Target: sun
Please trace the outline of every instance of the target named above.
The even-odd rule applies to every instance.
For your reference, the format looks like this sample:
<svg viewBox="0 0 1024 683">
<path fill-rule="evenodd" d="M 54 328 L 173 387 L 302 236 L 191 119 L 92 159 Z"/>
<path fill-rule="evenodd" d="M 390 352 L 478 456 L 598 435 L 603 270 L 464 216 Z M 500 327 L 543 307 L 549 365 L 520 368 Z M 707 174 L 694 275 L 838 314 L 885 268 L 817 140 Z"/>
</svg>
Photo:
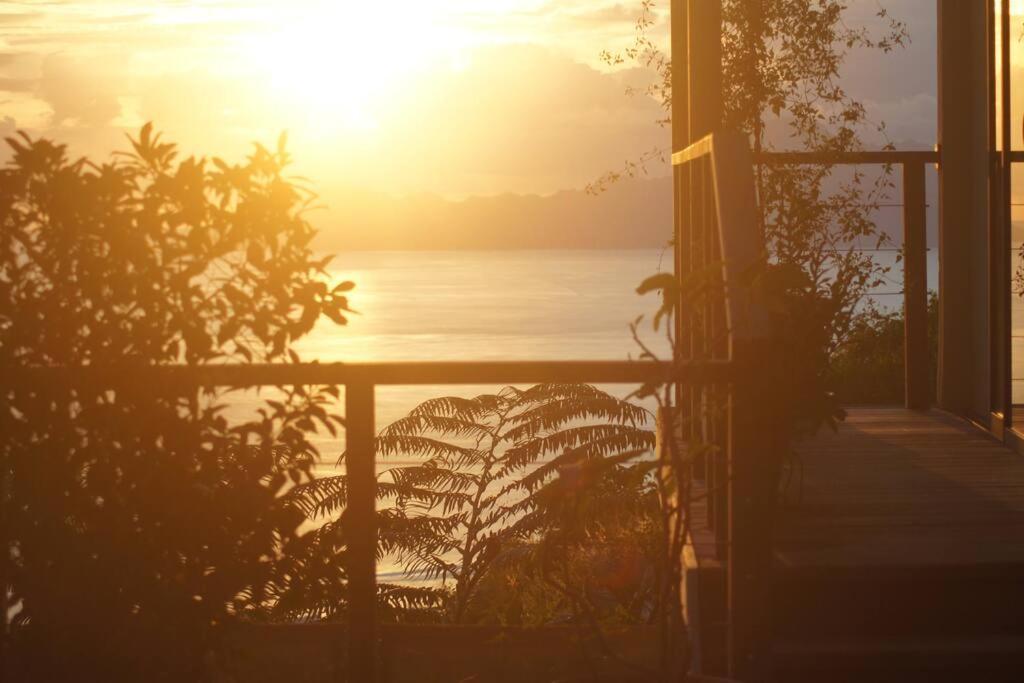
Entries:
<svg viewBox="0 0 1024 683">
<path fill-rule="evenodd" d="M 321 128 L 368 130 L 374 129 L 381 110 L 392 103 L 409 81 L 441 60 L 452 58 L 458 42 L 431 3 L 409 1 L 391 2 L 386 5 L 346 0 L 314 0 L 300 3 L 281 3 L 268 14 L 265 27 L 250 37 L 245 47 L 246 56 L 274 100 L 292 116 Z"/>
</svg>

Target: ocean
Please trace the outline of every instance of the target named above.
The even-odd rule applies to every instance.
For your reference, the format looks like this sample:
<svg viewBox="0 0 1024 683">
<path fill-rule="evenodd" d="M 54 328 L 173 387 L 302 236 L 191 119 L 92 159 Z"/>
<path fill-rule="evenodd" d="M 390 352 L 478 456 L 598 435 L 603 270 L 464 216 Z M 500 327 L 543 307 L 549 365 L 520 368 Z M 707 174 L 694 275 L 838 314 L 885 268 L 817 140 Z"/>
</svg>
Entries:
<svg viewBox="0 0 1024 683">
<path fill-rule="evenodd" d="M 353 280 L 356 285 L 349 302 L 358 312 L 343 327 L 324 319 L 294 347 L 303 360 L 326 362 L 496 360 L 625 360 L 640 353 L 631 335 L 630 323 L 644 314 L 642 338 L 656 353 L 668 358 L 669 345 L 662 335 L 652 332 L 649 320 L 660 304 L 656 293 L 640 297 L 634 290 L 645 277 L 672 266 L 671 251 L 649 249 L 622 251 L 605 250 L 446 252 L 351 252 L 337 256 L 329 268 L 332 281 Z M 499 391 L 499 386 L 377 387 L 375 424 L 379 430 L 426 399 L 444 395 L 472 396 Z M 344 447 L 343 435 L 336 439 L 321 435 L 314 439 L 322 455 L 321 473 L 329 474 Z M 243 419 L 259 406 L 255 392 L 239 392 L 227 397 L 230 418 Z M 624 397 L 636 387 L 601 387 Z M 263 390 L 263 398 L 274 392 Z"/>
<path fill-rule="evenodd" d="M 349 252 L 336 256 L 329 269 L 332 281 L 351 280 L 357 283 L 349 302 L 360 314 L 351 316 L 348 325 L 338 326 L 325 319 L 295 347 L 303 360 L 325 362 L 495 360 L 624 360 L 638 355 L 639 349 L 631 336 L 630 323 L 643 314 L 642 338 L 657 354 L 668 358 L 669 346 L 663 335 L 653 332 L 649 322 L 659 303 L 657 295 L 637 296 L 635 288 L 646 276 L 672 268 L 671 251 L 655 249 L 632 250 L 486 251 L 427 252 L 423 251 Z M 376 417 L 378 429 L 399 418 L 421 401 L 440 395 L 472 396 L 501 389 L 495 386 L 378 387 Z M 894 268 L 890 281 L 877 290 L 876 302 L 887 309 L 901 305 L 899 266 Z M 324 470 L 330 470 L 344 446 L 342 438 L 317 437 L 316 442 L 322 453 Z M 233 395 L 231 413 L 240 419 L 256 407 L 255 394 Z M 937 253 L 929 251 L 929 286 L 935 288 L 937 278 Z M 602 387 L 624 396 L 634 387 Z"/>
<path fill-rule="evenodd" d="M 657 295 L 638 296 L 634 289 L 646 276 L 672 268 L 671 251 L 646 249 L 628 251 L 568 250 L 564 251 L 354 252 L 337 255 L 329 270 L 333 281 L 351 280 L 357 283 L 350 304 L 360 312 L 342 327 L 325 320 L 295 346 L 303 360 L 336 361 L 569 360 L 626 360 L 640 352 L 631 335 L 630 323 L 642 314 L 648 318 L 642 323 L 642 340 L 665 358 L 670 348 L 663 336 L 652 332 L 649 321 L 659 303 Z M 376 428 L 382 428 L 424 400 L 441 395 L 471 396 L 498 391 L 498 386 L 445 386 L 437 387 L 378 387 L 376 398 Z M 336 462 L 345 445 L 343 433 L 336 438 L 321 436 L 314 439 L 323 457 L 317 473 L 323 476 L 336 472 Z M 902 305 L 900 273 L 896 266 L 889 282 L 878 289 L 876 302 L 888 309 Z M 230 414 L 247 415 L 258 406 L 254 392 L 230 396 Z M 386 561 L 380 569 L 389 580 L 401 578 L 401 570 Z M 929 283 L 934 289 L 938 265 L 932 250 L 929 261 Z M 623 397 L 636 387 L 615 386 L 603 388 Z"/>
</svg>

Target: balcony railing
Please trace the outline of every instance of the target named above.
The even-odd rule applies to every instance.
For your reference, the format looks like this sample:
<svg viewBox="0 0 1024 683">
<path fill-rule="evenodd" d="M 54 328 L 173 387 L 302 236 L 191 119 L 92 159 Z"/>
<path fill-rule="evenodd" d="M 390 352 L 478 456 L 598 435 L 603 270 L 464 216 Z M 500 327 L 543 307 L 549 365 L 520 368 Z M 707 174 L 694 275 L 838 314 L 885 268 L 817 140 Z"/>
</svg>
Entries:
<svg viewBox="0 0 1024 683">
<path fill-rule="evenodd" d="M 884 151 L 829 153 L 772 152 L 750 155 L 745 136 L 735 133 L 710 136 L 673 155 L 676 213 L 677 272 L 683 279 L 721 266 L 727 293 L 721 301 L 708 300 L 697 306 L 681 306 L 677 329 L 677 357 L 681 359 L 723 359 L 751 368 L 770 340 L 759 310 L 738 296 L 737 266 L 756 262 L 765 249 L 753 175 L 756 165 L 862 165 L 899 166 L 902 172 L 903 244 L 903 299 L 905 319 L 905 402 L 909 408 L 922 409 L 929 406 L 931 381 L 929 363 L 925 168 L 940 161 L 938 151 Z M 711 384 L 680 387 L 681 441 L 712 446 L 694 473 L 706 501 L 704 523 L 711 535 L 716 559 L 724 564 L 726 575 L 727 630 L 725 648 L 730 674 L 743 681 L 763 668 L 767 638 L 765 578 L 771 561 L 771 509 L 777 472 L 773 471 L 773 450 L 785 447 L 776 441 L 780 431 L 771 419 L 771 390 L 754 373 L 725 393 Z"/>
<path fill-rule="evenodd" d="M 493 385 L 559 383 L 622 384 L 631 385 L 672 383 L 728 385 L 737 380 L 737 367 L 729 361 L 696 361 L 676 364 L 645 361 L 535 361 L 529 362 L 300 363 L 296 364 L 116 367 L 24 368 L 10 372 L 5 379 L 15 386 L 87 385 L 91 387 L 154 386 L 191 393 L 199 389 L 226 388 L 237 389 L 267 386 L 326 385 L 345 386 L 346 462 L 349 485 L 348 505 L 345 510 L 348 548 L 349 612 L 347 678 L 351 683 L 376 681 L 377 647 L 376 528 L 375 387 L 387 385 Z"/>
<path fill-rule="evenodd" d="M 763 257 L 757 226 L 751 164 L 745 141 L 737 135 L 709 137 L 689 149 L 677 163 L 700 182 L 701 232 L 689 235 L 700 243 L 701 264 L 714 279 L 708 290 L 716 295 L 703 299 L 701 325 L 687 327 L 695 318 L 683 314 L 690 351 L 667 362 L 637 361 L 462 362 L 235 365 L 45 368 L 18 368 L 5 372 L 5 381 L 15 388 L 62 385 L 116 389 L 120 386 L 153 386 L 190 395 L 202 388 L 327 385 L 345 387 L 346 462 L 349 489 L 345 517 L 348 571 L 348 644 L 344 675 L 350 682 L 369 683 L 378 680 L 376 456 L 375 394 L 376 386 L 571 383 L 646 385 L 671 384 L 678 387 L 685 419 L 677 424 L 685 446 L 710 445 L 717 454 L 715 466 L 723 469 L 717 483 L 723 503 L 720 511 L 729 546 L 730 631 L 734 660 L 745 660 L 764 636 L 757 630 L 763 613 L 756 607 L 770 538 L 764 533 L 765 507 L 776 488 L 769 469 L 778 435 L 770 410 L 765 410 L 762 353 L 768 332 L 755 299 L 741 282 L 742 274 Z M 684 472 L 675 472 L 683 479 L 690 477 L 690 460 Z M 722 189 L 729 188 L 728 201 L 723 200 Z"/>
<path fill-rule="evenodd" d="M 850 166 L 870 165 L 900 167 L 902 175 L 902 238 L 905 391 L 905 406 L 912 409 L 929 408 L 932 379 L 930 375 L 928 339 L 927 224 L 927 204 L 925 170 L 929 164 L 939 164 L 941 154 L 936 151 L 864 151 L 833 153 L 798 152 L 763 152 L 754 159 L 755 163 L 771 166 L 797 165 Z"/>
</svg>

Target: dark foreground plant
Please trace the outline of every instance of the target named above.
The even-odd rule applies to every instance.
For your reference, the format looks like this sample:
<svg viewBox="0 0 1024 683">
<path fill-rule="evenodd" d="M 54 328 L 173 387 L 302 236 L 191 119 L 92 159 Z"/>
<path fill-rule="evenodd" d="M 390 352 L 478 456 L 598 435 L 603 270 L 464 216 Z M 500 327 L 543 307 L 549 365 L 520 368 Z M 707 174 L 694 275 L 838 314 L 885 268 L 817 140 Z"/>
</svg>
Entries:
<svg viewBox="0 0 1024 683">
<path fill-rule="evenodd" d="M 644 426 L 649 416 L 644 409 L 587 385 L 548 384 L 523 390 L 512 387 L 473 398 L 446 397 L 428 400 L 380 432 L 376 444 L 377 457 L 405 462 L 383 470 L 378 476 L 379 518 L 379 560 L 393 560 L 412 581 L 439 582 L 443 589 L 385 586 L 382 600 L 392 608 L 435 606 L 442 609 L 444 622 L 503 620 L 501 608 L 487 605 L 500 590 L 502 568 L 512 567 L 539 569 L 563 610 L 579 615 L 589 608 L 562 570 L 551 571 L 554 554 L 572 553 L 568 545 L 602 544 L 647 502 L 641 495 L 650 465 L 640 458 L 653 447 L 653 433 Z M 337 565 L 344 546 L 343 520 L 335 518 L 347 501 L 347 477 L 341 475 L 312 481 L 295 488 L 290 495 L 309 516 L 327 520 L 317 533 L 318 567 Z M 285 614 L 306 618 L 332 618 L 344 609 L 343 583 L 319 572 L 299 581 L 279 605 Z M 520 611 L 513 621 L 538 623 L 544 616 L 523 614 L 523 602 L 511 609 L 505 600 L 504 615 L 513 609 Z M 407 602 L 391 603 L 389 593 Z M 615 470 L 617 480 L 601 476 Z M 594 496 L 595 482 L 603 495 Z"/>
<path fill-rule="evenodd" d="M 886 311 L 872 305 L 867 307 L 856 319 L 844 342 L 835 354 L 830 367 L 831 382 L 836 388 L 838 400 L 847 405 L 859 404 L 890 405 L 903 403 L 905 390 L 905 320 L 902 310 Z M 930 377 L 932 381 L 929 396 L 934 401 L 937 363 L 938 315 L 937 295 L 932 291 L 928 303 L 928 338 Z"/>
<path fill-rule="evenodd" d="M 858 51 L 892 52 L 909 42 L 908 26 L 879 4 L 874 28 L 849 22 L 847 3 L 840 0 L 722 0 L 722 127 L 747 133 L 754 153 L 775 150 L 836 153 L 864 150 L 866 137 L 875 137 L 888 150 L 885 123 L 871 120 L 865 104 L 845 89 L 842 77 L 843 64 Z M 889 268 L 875 259 L 874 250 L 891 244 L 890 236 L 876 224 L 875 217 L 893 189 L 893 168 L 886 166 L 870 171 L 815 164 L 760 164 L 755 168 L 762 228 L 771 260 L 790 271 L 802 271 L 799 280 L 789 271 L 790 290 L 786 300 L 810 302 L 821 324 L 827 326 L 826 361 L 839 354 L 848 337 L 872 322 L 862 319 L 864 299 L 887 278 Z M 653 98 L 671 115 L 673 65 L 657 34 L 659 12 L 667 3 L 639 0 L 633 43 L 626 50 L 601 54 L 610 67 L 632 64 L 654 72 L 649 86 L 631 92 Z M 590 190 L 599 191 L 622 176 L 645 172 L 646 166 L 666 157 L 665 150 L 650 150 L 594 183 Z M 656 123 L 668 125 L 668 115 Z M 829 378 L 837 376 L 822 366 Z"/>
<path fill-rule="evenodd" d="M 64 146 L 24 135 L 8 140 L 14 158 L 0 173 L 0 372 L 6 375 L 28 368 L 66 368 L 63 374 L 4 382 L 0 396 L 0 460 L 2 475 L 3 583 L 16 609 L 12 662 L 31 680 L 199 680 L 219 626 L 247 612 L 261 611 L 280 589 L 280 562 L 302 543 L 295 534 L 304 517 L 279 496 L 289 484 L 307 480 L 317 454 L 308 437 L 317 428 L 333 431 L 337 421 L 326 412 L 336 390 L 292 387 L 253 420 L 232 425 L 223 417 L 223 395 L 144 381 L 145 368 L 156 365 L 295 359 L 288 346 L 323 316 L 344 324 L 350 282 L 330 288 L 324 280 L 326 260 L 314 258 L 309 246 L 315 232 L 304 217 L 313 194 L 284 175 L 289 161 L 283 136 L 275 151 L 259 147 L 242 163 L 178 157 L 175 145 L 161 141 L 147 124 L 127 152 L 102 163 L 70 158 Z M 116 369 L 113 383 L 88 383 L 74 372 L 82 366 Z"/>
</svg>

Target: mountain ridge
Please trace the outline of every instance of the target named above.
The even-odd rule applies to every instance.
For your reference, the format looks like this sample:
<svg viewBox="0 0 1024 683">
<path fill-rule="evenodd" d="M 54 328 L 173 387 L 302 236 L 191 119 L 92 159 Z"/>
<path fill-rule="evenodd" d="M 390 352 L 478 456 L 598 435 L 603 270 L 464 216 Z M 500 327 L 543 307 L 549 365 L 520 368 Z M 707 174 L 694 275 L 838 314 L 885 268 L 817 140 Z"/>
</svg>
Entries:
<svg viewBox="0 0 1024 683">
<path fill-rule="evenodd" d="M 600 194 L 593 195 L 581 190 L 563 190 L 548 196 L 505 194 L 451 200 L 435 195 L 420 194 L 396 197 L 377 192 L 338 188 L 322 195 L 330 208 L 330 218 L 319 216 L 314 221 L 322 229 L 315 245 L 320 250 L 400 250 L 603 249 L 651 248 L 665 246 L 671 237 L 672 207 L 671 177 L 623 179 Z"/>
</svg>

